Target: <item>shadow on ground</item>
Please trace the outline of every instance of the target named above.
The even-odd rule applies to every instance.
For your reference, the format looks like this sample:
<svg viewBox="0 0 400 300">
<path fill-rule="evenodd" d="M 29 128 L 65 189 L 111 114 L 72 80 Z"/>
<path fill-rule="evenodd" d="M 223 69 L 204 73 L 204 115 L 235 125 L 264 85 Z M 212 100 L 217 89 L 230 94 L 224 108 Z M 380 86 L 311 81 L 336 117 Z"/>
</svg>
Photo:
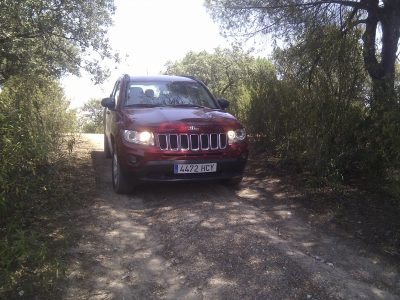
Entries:
<svg viewBox="0 0 400 300">
<path fill-rule="evenodd" d="M 400 292 L 399 269 L 383 258 L 367 251 L 363 245 L 341 237 L 328 235 L 306 222 L 298 212 L 301 208 L 296 201 L 298 195 L 284 187 L 278 179 L 247 176 L 238 190 L 233 190 L 217 183 L 149 184 L 138 187 L 132 195 L 117 195 L 112 192 L 110 160 L 105 160 L 103 151 L 93 151 L 92 156 L 96 177 L 96 192 L 92 206 L 75 211 L 75 230 L 80 235 L 79 245 L 70 251 L 71 261 L 63 297 L 67 299 L 391 299 L 398 299 Z"/>
</svg>

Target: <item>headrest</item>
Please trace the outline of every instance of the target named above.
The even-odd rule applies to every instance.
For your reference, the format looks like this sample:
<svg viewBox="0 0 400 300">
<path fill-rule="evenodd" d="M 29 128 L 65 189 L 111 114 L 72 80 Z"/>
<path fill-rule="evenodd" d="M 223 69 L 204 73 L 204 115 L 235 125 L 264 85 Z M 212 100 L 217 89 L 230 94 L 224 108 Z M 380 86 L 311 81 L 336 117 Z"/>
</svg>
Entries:
<svg viewBox="0 0 400 300">
<path fill-rule="evenodd" d="M 140 87 L 130 87 L 129 92 L 129 94 L 127 104 L 139 104 L 141 101 L 141 99 L 139 98 L 143 97 L 144 93 L 142 88 Z"/>
<path fill-rule="evenodd" d="M 154 97 L 154 91 L 152 89 L 148 89 L 145 91 L 145 95 L 148 97 Z"/>
</svg>

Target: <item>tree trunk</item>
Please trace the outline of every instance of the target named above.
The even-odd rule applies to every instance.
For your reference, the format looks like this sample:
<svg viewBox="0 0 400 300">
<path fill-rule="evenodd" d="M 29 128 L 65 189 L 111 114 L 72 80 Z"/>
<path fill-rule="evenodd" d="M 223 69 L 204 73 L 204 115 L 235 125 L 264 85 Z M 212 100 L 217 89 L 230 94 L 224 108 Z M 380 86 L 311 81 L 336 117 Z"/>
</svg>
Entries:
<svg viewBox="0 0 400 300">
<path fill-rule="evenodd" d="M 372 78 L 372 105 L 379 105 L 383 107 L 387 107 L 388 108 L 395 103 L 396 103 L 396 96 L 394 84 L 394 78 L 390 78 L 384 77 L 383 78 L 375 79 L 377 78 Z"/>
<path fill-rule="evenodd" d="M 366 28 L 363 36 L 364 48 L 364 58 L 365 66 L 373 82 L 373 93 L 372 104 L 387 108 L 396 101 L 395 88 L 394 84 L 395 80 L 395 65 L 399 39 L 400 35 L 400 5 L 394 0 L 384 1 L 385 7 L 376 6 L 369 9 L 366 21 Z M 380 24 L 382 29 L 382 47 L 380 55 L 380 60 L 377 59 L 376 39 L 376 35 L 378 24 Z"/>
</svg>

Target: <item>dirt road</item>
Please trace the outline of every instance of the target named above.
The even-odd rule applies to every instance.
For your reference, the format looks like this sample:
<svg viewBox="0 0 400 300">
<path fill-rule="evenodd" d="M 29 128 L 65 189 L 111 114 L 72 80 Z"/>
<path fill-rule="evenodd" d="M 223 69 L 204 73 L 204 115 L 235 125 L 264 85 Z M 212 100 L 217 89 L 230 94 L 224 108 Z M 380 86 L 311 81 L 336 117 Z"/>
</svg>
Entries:
<svg viewBox="0 0 400 300">
<path fill-rule="evenodd" d="M 390 258 L 376 254 L 366 244 L 343 236 L 326 233 L 302 219 L 301 208 L 294 199 L 295 193 L 274 178 L 259 178 L 248 175 L 238 191 L 216 183 L 176 184 L 153 184 L 140 187 L 133 195 L 117 195 L 111 190 L 111 161 L 104 158 L 102 146 L 102 135 L 88 135 L 91 144 L 88 149 L 92 154 L 96 186 L 95 198 L 89 205 L 71 213 L 79 243 L 68 252 L 71 260 L 62 294 L 63 299 L 400 299 L 400 269 Z"/>
</svg>

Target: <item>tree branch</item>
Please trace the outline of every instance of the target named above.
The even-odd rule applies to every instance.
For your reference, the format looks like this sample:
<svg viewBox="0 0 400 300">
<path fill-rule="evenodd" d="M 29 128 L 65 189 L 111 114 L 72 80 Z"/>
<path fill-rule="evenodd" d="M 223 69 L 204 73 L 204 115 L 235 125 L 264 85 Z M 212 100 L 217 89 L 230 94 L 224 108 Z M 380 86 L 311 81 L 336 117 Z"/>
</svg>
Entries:
<svg viewBox="0 0 400 300">
<path fill-rule="evenodd" d="M 326 4 L 337 4 L 341 6 L 346 6 L 355 8 L 360 9 L 367 9 L 367 7 L 364 3 L 363 1 L 359 2 L 350 1 L 334 0 L 323 0 L 319 1 L 314 1 L 306 3 L 291 4 L 268 6 L 247 6 L 243 7 L 239 6 L 227 6 L 227 8 L 232 9 L 257 9 L 268 10 L 283 9 L 291 7 L 309 7 L 320 6 Z"/>
</svg>

